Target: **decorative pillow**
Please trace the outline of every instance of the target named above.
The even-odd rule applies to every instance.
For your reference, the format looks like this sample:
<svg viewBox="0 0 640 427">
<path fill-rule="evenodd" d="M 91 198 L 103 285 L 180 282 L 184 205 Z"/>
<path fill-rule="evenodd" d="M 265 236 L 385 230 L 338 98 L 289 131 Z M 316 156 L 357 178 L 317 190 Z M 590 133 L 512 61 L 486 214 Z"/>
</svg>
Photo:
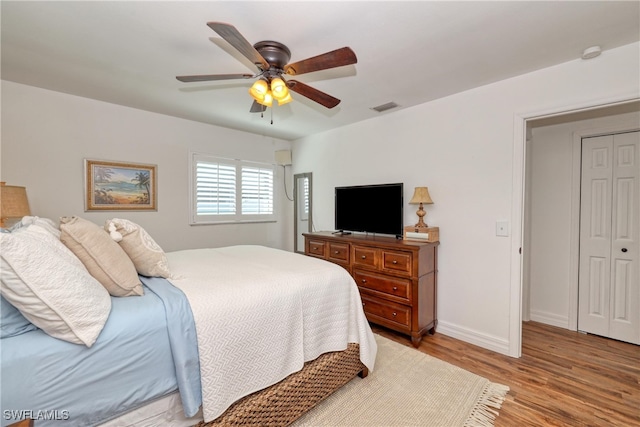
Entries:
<svg viewBox="0 0 640 427">
<path fill-rule="evenodd" d="M 52 336 L 66 341 L 91 347 L 102 330 L 111 310 L 111 300 L 109 294 L 99 282 L 92 277 L 77 258 L 54 236 L 42 227 L 31 225 L 11 233 L 0 235 L 0 260 L 1 276 L 0 289 L 2 296 L 33 324 Z"/>
<path fill-rule="evenodd" d="M 154 240 L 145 229 L 129 220 L 114 218 L 105 222 L 104 229 L 109 232 L 112 239 L 117 242 L 127 254 L 132 261 L 138 273 L 145 276 L 169 278 L 171 275 L 168 266 L 168 260 L 163 250 Z"/>
<path fill-rule="evenodd" d="M 143 295 L 143 289 L 135 268 L 132 262 L 124 251 L 102 228 L 91 222 L 78 217 L 62 217 L 60 227 L 61 232 L 60 239 L 82 262 L 91 275 L 97 279 L 108 291 L 112 296 L 120 296 Z"/>
<path fill-rule="evenodd" d="M 25 333 L 37 329 L 37 327 L 30 322 L 21 314 L 19 310 L 9 303 L 5 298 L 0 296 L 0 339 L 7 338 Z"/>
</svg>

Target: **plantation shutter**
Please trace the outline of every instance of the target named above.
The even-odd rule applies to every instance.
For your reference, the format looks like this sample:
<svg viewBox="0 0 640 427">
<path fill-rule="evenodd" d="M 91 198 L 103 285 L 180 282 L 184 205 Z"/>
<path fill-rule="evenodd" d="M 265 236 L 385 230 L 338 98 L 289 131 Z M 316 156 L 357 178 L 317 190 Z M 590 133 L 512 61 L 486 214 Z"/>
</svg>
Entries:
<svg viewBox="0 0 640 427">
<path fill-rule="evenodd" d="M 304 190 L 304 199 L 303 197 L 304 203 L 304 215 L 305 219 L 308 219 L 309 209 L 309 198 L 310 200 L 309 191 L 309 180 L 310 179 L 306 178 L 302 181 L 304 181 L 303 192 Z"/>
<path fill-rule="evenodd" d="M 273 168 L 268 169 L 257 167 L 242 167 L 242 188 L 241 192 L 242 206 L 242 214 L 255 215 L 273 214 Z"/>
<path fill-rule="evenodd" d="M 192 165 L 191 216 L 191 224 L 223 223 L 236 222 L 254 222 L 275 221 L 274 190 L 274 178 L 275 170 L 274 165 L 239 160 L 218 158 L 192 152 Z"/>
<path fill-rule="evenodd" d="M 236 213 L 236 166 L 232 165 L 199 161 L 197 162 L 196 181 L 196 215 L 231 215 Z"/>
</svg>

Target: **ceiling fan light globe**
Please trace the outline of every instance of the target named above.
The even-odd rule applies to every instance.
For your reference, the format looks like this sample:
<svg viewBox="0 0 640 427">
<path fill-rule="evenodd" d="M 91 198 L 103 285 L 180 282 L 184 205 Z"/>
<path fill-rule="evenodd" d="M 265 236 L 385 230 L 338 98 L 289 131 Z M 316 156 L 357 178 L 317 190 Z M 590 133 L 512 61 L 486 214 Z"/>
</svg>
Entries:
<svg viewBox="0 0 640 427">
<path fill-rule="evenodd" d="M 286 95 L 284 98 L 280 99 L 276 98 L 277 101 L 279 106 L 284 105 L 292 101 L 293 101 L 293 99 L 290 93 L 288 91 Z"/>
<path fill-rule="evenodd" d="M 277 77 L 271 80 L 271 90 L 273 94 L 274 98 L 278 99 L 286 97 L 288 90 L 283 80 Z"/>
<path fill-rule="evenodd" d="M 289 90 L 285 87 L 283 91 L 279 91 L 279 92 L 272 91 L 272 94 L 273 98 L 279 101 L 286 99 L 288 97 L 290 97 Z"/>
<path fill-rule="evenodd" d="M 268 91 L 262 99 L 256 99 L 256 101 L 262 105 L 269 107 L 271 107 L 273 102 L 273 98 L 271 92 L 272 91 Z"/>
<path fill-rule="evenodd" d="M 258 101 L 259 102 L 261 98 L 257 96 L 256 95 L 252 90 L 251 87 L 248 91 L 248 92 L 254 100 Z"/>
<path fill-rule="evenodd" d="M 267 82 L 263 80 L 257 80 L 252 86 L 250 89 L 250 93 L 254 98 L 254 99 L 258 100 L 258 98 L 262 98 L 266 95 L 269 90 Z"/>
<path fill-rule="evenodd" d="M 279 101 L 285 99 L 289 94 L 288 89 L 286 92 L 282 92 L 278 93 L 272 92 L 272 94 L 273 98 Z"/>
</svg>

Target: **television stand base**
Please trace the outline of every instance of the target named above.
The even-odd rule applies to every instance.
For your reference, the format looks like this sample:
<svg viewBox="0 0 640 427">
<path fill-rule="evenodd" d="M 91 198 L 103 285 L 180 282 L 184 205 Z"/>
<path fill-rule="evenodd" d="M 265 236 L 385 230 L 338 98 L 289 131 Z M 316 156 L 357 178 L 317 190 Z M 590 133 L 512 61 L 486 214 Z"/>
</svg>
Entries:
<svg viewBox="0 0 640 427">
<path fill-rule="evenodd" d="M 352 233 L 348 231 L 339 230 L 334 232 L 331 234 L 343 236 L 346 235 L 351 235 Z"/>
</svg>

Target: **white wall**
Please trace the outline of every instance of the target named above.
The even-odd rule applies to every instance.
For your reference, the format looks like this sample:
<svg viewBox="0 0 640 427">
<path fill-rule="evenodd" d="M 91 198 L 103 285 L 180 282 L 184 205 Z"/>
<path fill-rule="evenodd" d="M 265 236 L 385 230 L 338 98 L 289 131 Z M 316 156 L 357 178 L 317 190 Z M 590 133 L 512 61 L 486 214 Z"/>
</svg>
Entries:
<svg viewBox="0 0 640 427">
<path fill-rule="evenodd" d="M 282 188 L 283 168 L 277 167 L 276 191 L 279 202 L 279 220 L 275 223 L 188 226 L 189 150 L 199 151 L 225 157 L 274 163 L 274 151 L 291 147 L 289 142 L 176 118 L 9 82 L 2 80 L 1 179 L 9 185 L 26 185 L 32 214 L 55 219 L 61 216 L 77 215 L 102 225 L 107 218 L 119 217 L 127 218 L 142 225 L 166 251 L 202 247 L 217 247 L 235 244 L 260 244 L 289 250 L 293 248 L 292 203 L 286 200 Z M 158 212 L 84 212 L 83 158 L 156 164 L 158 168 Z M 291 194 L 292 182 L 288 167 L 288 189 Z"/>
<path fill-rule="evenodd" d="M 579 105 L 598 104 L 622 97 L 638 97 L 640 93 L 640 66 L 638 43 L 608 51 L 590 61 L 577 60 L 410 108 L 382 115 L 378 118 L 301 139 L 294 144 L 294 173 L 313 172 L 313 215 L 316 230 L 333 230 L 333 187 L 342 185 L 404 182 L 407 202 L 415 186 L 428 186 L 435 204 L 427 206 L 426 222 L 440 228 L 438 288 L 438 331 L 501 352 L 515 355 L 513 330 L 519 330 L 520 294 L 518 271 L 513 271 L 512 257 L 520 244 L 521 229 L 511 230 L 518 240 L 495 236 L 496 221 L 513 219 L 512 213 L 522 214 L 522 200 L 513 196 L 524 193 L 514 178 L 523 174 L 517 153 L 524 150 L 524 132 L 518 133 L 517 128 L 523 124 L 521 117 L 532 117 L 539 111 L 566 110 Z M 407 204 L 405 208 L 405 224 L 416 222 L 415 207 Z"/>
<path fill-rule="evenodd" d="M 569 329 L 573 329 L 570 316 L 577 315 L 570 310 L 571 304 L 577 304 L 577 295 L 572 295 L 571 286 L 577 289 L 576 277 L 572 276 L 571 271 L 577 269 L 576 260 L 572 258 L 572 226 L 577 226 L 579 219 L 574 217 L 573 207 L 574 199 L 574 186 L 580 186 L 580 182 L 574 182 L 573 159 L 580 156 L 580 152 L 574 150 L 574 135 L 597 134 L 603 131 L 620 131 L 640 128 L 640 113 L 628 113 L 604 117 L 538 127 L 534 126 L 532 130 L 531 156 L 528 160 L 531 172 L 530 179 L 530 240 L 529 244 L 530 264 L 528 281 L 530 289 L 530 316 L 531 320 Z"/>
</svg>

